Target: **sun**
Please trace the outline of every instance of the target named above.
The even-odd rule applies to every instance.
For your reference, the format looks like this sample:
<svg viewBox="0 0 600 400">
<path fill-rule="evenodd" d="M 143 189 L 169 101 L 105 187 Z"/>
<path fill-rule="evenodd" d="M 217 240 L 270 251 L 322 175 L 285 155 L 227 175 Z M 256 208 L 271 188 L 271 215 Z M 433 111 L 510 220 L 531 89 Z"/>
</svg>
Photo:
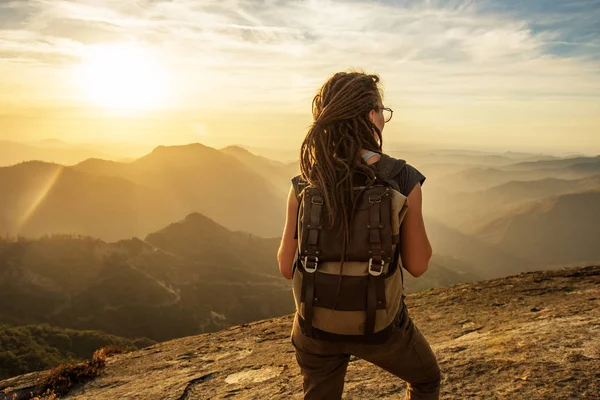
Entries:
<svg viewBox="0 0 600 400">
<path fill-rule="evenodd" d="M 165 105 L 167 94 L 167 76 L 165 72 L 159 65 L 156 58 L 150 50 L 135 44 L 124 43 L 122 44 L 108 44 L 91 46 L 86 49 L 83 62 L 80 67 L 80 81 L 90 100 L 97 104 L 105 107 L 121 109 L 136 109 L 157 108 Z"/>
</svg>

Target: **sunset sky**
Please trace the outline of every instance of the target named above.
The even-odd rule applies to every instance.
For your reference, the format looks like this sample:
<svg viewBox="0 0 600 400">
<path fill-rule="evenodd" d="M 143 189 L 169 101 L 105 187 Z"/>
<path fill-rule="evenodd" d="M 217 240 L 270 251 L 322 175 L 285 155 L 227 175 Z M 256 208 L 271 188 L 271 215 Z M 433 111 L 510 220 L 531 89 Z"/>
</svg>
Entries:
<svg viewBox="0 0 600 400">
<path fill-rule="evenodd" d="M 600 154 L 600 0 L 468 1 L 382 1 L 104 0 L 82 1 L 42 0 L 0 0 L 0 140 L 31 142 L 51 138 L 80 143 L 134 143 L 147 146 L 196 142 L 218 147 L 236 143 L 251 146 L 297 148 L 311 121 L 310 104 L 315 91 L 332 73 L 353 68 L 381 75 L 385 92 L 384 104 L 394 109 L 394 117 L 383 133 L 388 142 L 448 147 Z"/>
</svg>

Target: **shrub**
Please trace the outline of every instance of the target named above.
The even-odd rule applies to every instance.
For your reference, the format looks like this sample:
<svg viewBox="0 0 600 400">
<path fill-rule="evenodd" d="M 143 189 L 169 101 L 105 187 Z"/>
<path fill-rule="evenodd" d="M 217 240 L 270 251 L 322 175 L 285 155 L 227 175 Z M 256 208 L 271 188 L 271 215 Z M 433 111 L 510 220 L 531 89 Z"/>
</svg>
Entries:
<svg viewBox="0 0 600 400">
<path fill-rule="evenodd" d="M 118 345 L 108 345 L 96 351 L 94 354 L 101 352 L 104 356 L 106 359 L 106 357 L 110 357 L 114 355 L 126 353 L 132 351 L 133 349 L 129 347 L 125 347 Z"/>
<path fill-rule="evenodd" d="M 42 392 L 51 393 L 60 396 L 65 394 L 75 385 L 87 382 L 97 376 L 106 364 L 106 354 L 104 348 L 96 351 L 93 355 L 92 359 L 79 363 L 69 363 L 63 364 L 51 370 L 45 378 L 42 384 Z"/>
<path fill-rule="evenodd" d="M 59 398 L 60 397 L 50 390 L 48 390 L 42 394 L 39 395 L 32 398 L 31 400 L 58 400 Z"/>
</svg>

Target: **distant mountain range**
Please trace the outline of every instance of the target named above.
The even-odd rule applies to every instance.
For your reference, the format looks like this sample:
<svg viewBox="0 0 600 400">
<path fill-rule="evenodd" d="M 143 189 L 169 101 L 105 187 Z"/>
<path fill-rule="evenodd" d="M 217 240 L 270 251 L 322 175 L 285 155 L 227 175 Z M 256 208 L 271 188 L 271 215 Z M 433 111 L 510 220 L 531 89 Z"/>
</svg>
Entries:
<svg viewBox="0 0 600 400">
<path fill-rule="evenodd" d="M 533 202 L 513 212 L 496 219 L 480 229 L 477 233 L 505 251 L 520 257 L 536 260 L 547 265 L 557 265 L 574 263 L 597 262 L 600 258 L 600 190 L 581 193 L 575 193 L 556 196 Z"/>
<path fill-rule="evenodd" d="M 4 189 L 0 194 L 0 233 L 33 237 L 51 233 L 86 234 L 106 240 L 115 240 L 136 236 L 143 236 L 169 223 L 180 219 L 193 212 L 201 212 L 231 229 L 249 231 L 265 237 L 274 237 L 281 234 L 285 213 L 285 194 L 238 159 L 212 148 L 197 144 L 187 146 L 159 147 L 149 154 L 132 162 L 119 162 L 91 159 L 71 167 L 41 162 L 28 162 L 9 167 L 0 168 L 0 184 Z"/>
<path fill-rule="evenodd" d="M 493 243 L 489 243 L 476 236 L 464 234 L 429 217 L 426 221 L 426 229 L 435 255 L 445 256 L 445 262 L 440 262 L 447 267 L 452 267 L 455 271 L 480 277 L 480 279 L 488 279 L 506 276 L 522 272 L 542 269 L 543 265 L 530 257 L 519 257 L 508 251 L 503 250 Z M 449 259 L 454 261 L 449 264 Z"/>
<path fill-rule="evenodd" d="M 600 187 L 600 157 L 572 157 L 570 158 L 521 162 L 492 168 L 468 167 L 454 169 L 451 173 L 429 179 L 424 187 L 424 211 L 429 232 L 435 251 L 445 255 L 454 255 L 467 262 L 475 265 L 480 272 L 500 263 L 506 265 L 515 273 L 521 270 L 600 261 L 599 217 L 598 210 Z M 487 243 L 494 252 L 504 255 L 493 254 L 485 250 Z"/>
<path fill-rule="evenodd" d="M 512 181 L 533 181 L 550 178 L 559 179 L 579 179 L 600 174 L 600 158 L 594 158 L 587 161 L 570 164 L 560 167 L 559 166 L 551 167 L 546 163 L 541 166 L 535 167 L 540 162 L 528 163 L 526 168 L 523 163 L 518 167 L 512 166 L 488 168 L 480 167 L 468 167 L 457 172 L 454 171 L 439 177 L 432 186 L 439 190 L 444 190 L 448 192 L 476 191 L 486 189 Z"/>
<path fill-rule="evenodd" d="M 177 214 L 169 205 L 163 192 L 157 189 L 140 185 L 119 176 L 89 174 L 75 168 L 40 162 L 28 162 L 9 167 L 0 168 L 0 184 L 4 189 L 0 194 L 0 230 L 2 234 L 36 237 L 46 234 L 61 233 L 87 234 L 102 238 L 115 240 L 145 233 L 162 225 L 167 221 L 173 221 Z"/>
<path fill-rule="evenodd" d="M 285 198 L 290 186 L 290 179 L 299 172 L 297 163 L 284 163 L 254 154 L 238 145 L 218 150 L 198 143 L 182 146 L 159 146 L 143 157 L 127 162 L 89 159 L 70 167 L 44 162 L 27 162 L 0 169 L 0 184 L 4 189 L 0 194 L 0 233 L 11 236 L 37 237 L 57 233 L 89 235 L 105 241 L 114 241 L 135 237 L 146 237 L 148 242 L 170 249 L 195 240 L 182 232 L 177 240 L 167 243 L 162 228 L 189 215 L 201 214 L 228 231 L 240 231 L 235 241 L 251 236 L 276 238 L 281 235 L 285 214 Z M 493 154 L 453 151 L 413 152 L 404 155 L 433 163 L 424 166 L 432 169 L 424 187 L 424 212 L 435 254 L 446 261 L 455 260 L 454 270 L 469 274 L 468 279 L 496 277 L 546 265 L 547 260 L 533 255 L 515 252 L 489 240 L 491 226 L 496 226 L 528 209 L 527 203 L 565 194 L 600 190 L 600 157 L 573 157 L 563 158 L 515 153 Z M 198 243 L 185 248 L 197 257 L 226 251 L 227 245 L 217 243 L 211 248 Z M 594 218 L 581 218 L 582 233 Z M 238 264 L 245 265 L 256 261 L 237 256 Z M 575 249 L 567 262 L 590 261 L 576 257 Z M 164 229 L 176 232 L 180 223 Z M 228 256 L 232 266 L 237 258 Z M 277 238 L 268 247 L 276 248 Z M 257 245 L 249 239 L 250 247 Z"/>
<path fill-rule="evenodd" d="M 125 337 L 147 337 L 157 341 L 197 333 L 213 331 L 230 325 L 287 313 L 293 309 L 291 287 L 279 274 L 276 263 L 276 244 L 273 240 L 260 238 L 229 231 L 203 216 L 191 215 L 179 224 L 174 224 L 157 233 L 148 236 L 148 240 L 165 245 L 166 250 L 139 239 L 132 239 L 109 243 L 94 238 L 57 235 L 34 240 L 22 239 L 18 241 L 3 240 L 0 247 L 0 322 L 18 325 L 44 323 L 76 329 L 95 329 Z M 213 252 L 199 253 L 198 246 L 205 249 L 214 248 Z M 185 241 L 175 245 L 180 239 Z"/>
<path fill-rule="evenodd" d="M 20 325 L 43 323 L 74 329 L 95 329 L 125 337 L 147 337 L 154 340 L 163 340 L 203 332 L 210 332 L 232 325 L 285 314 L 294 310 L 290 282 L 281 277 L 277 267 L 276 254 L 280 239 L 266 239 L 245 233 L 231 231 L 200 214 L 191 214 L 183 220 L 147 236 L 145 240 L 131 239 L 110 243 L 88 237 L 56 235 L 33 240 L 23 239 L 18 241 L 4 240 L 0 244 L 0 322 Z M 482 279 L 475 269 L 458 260 L 436 256 L 427 274 L 417 280 L 406 277 L 408 291 Z"/>
<path fill-rule="evenodd" d="M 578 157 L 574 157 L 546 160 L 541 160 L 521 162 L 510 165 L 504 167 L 504 169 L 517 171 L 522 170 L 558 169 L 562 169 L 574 167 L 576 169 L 587 164 L 593 168 L 597 168 L 597 164 L 600 163 L 600 156 L 592 157 L 586 157 L 580 156 Z"/>
<path fill-rule="evenodd" d="M 71 144 L 55 139 L 48 139 L 35 143 L 23 143 L 11 141 L 0 140 L 0 167 L 5 166 L 9 166 L 26 161 L 41 161 L 66 165 L 72 165 L 89 158 L 116 159 L 123 159 L 131 157 L 132 153 L 139 153 L 140 150 L 131 146 L 125 147 L 122 145 L 118 146 L 91 144 Z"/>
<path fill-rule="evenodd" d="M 532 181 L 511 181 L 486 189 L 475 191 L 465 191 L 457 193 L 447 193 L 442 196 L 439 192 L 425 198 L 425 209 L 428 214 L 450 226 L 454 227 L 465 233 L 476 234 L 478 229 L 496 219 L 519 210 L 529 201 L 538 200 L 564 194 L 600 190 L 600 174 L 589 177 L 571 180 L 564 179 L 548 178 Z"/>
<path fill-rule="evenodd" d="M 249 168 L 269 181 L 277 191 L 286 197 L 289 190 L 292 178 L 300 173 L 298 162 L 285 163 L 272 160 L 262 156 L 256 155 L 244 148 L 237 146 L 231 146 L 221 149 L 221 151 L 234 157 L 249 167 Z"/>
</svg>

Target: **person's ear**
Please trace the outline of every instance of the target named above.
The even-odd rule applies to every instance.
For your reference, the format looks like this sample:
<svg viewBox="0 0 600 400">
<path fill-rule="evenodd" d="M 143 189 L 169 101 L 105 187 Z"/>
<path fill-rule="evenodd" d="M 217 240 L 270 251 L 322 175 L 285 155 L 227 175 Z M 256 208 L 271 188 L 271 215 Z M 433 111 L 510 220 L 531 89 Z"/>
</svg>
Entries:
<svg viewBox="0 0 600 400">
<path fill-rule="evenodd" d="M 375 124 L 375 118 L 376 112 L 375 110 L 371 110 L 369 113 L 369 118 L 371 122 L 371 123 Z"/>
</svg>

